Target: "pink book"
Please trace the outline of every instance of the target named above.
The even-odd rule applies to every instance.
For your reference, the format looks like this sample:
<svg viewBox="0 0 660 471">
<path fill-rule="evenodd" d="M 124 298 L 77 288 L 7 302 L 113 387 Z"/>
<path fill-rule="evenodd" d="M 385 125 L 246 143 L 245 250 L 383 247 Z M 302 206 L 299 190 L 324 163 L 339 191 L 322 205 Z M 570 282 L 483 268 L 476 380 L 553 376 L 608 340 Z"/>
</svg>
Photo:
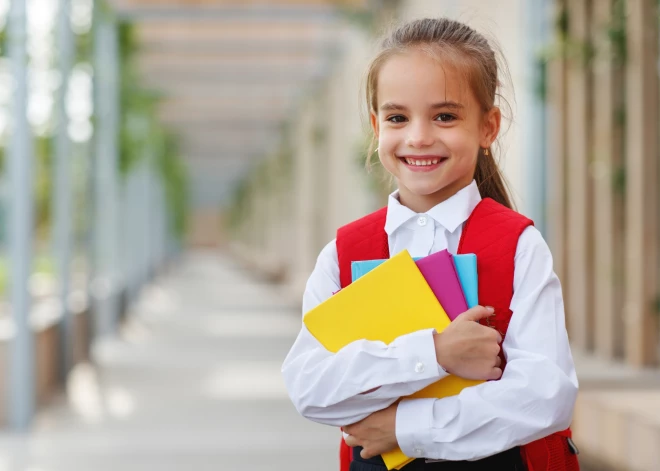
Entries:
<svg viewBox="0 0 660 471">
<path fill-rule="evenodd" d="M 452 256 L 447 250 L 443 250 L 420 259 L 416 261 L 417 266 L 440 303 L 449 317 L 452 321 L 459 315 L 468 309 L 467 304 L 460 282 Z"/>
</svg>

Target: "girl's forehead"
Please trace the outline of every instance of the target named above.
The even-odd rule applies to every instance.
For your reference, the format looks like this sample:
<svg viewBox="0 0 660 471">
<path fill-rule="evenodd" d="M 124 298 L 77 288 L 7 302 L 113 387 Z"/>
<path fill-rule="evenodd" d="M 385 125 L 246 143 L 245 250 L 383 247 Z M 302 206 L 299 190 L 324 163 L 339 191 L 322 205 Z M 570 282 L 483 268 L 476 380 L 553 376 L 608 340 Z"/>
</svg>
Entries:
<svg viewBox="0 0 660 471">
<path fill-rule="evenodd" d="M 433 56 L 424 51 L 413 49 L 413 50 L 395 54 L 386 60 L 381 66 L 377 79 L 377 94 L 379 103 L 398 97 L 433 102 L 440 100 L 459 102 L 467 105 L 470 100 L 468 81 L 464 70 L 450 63 Z"/>
</svg>

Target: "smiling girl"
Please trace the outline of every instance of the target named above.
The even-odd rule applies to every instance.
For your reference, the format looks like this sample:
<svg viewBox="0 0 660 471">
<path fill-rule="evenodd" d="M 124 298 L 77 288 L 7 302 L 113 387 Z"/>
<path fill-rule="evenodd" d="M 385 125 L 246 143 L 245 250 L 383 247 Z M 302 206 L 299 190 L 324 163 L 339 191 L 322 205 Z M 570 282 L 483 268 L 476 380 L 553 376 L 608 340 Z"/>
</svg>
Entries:
<svg viewBox="0 0 660 471">
<path fill-rule="evenodd" d="M 355 342 L 335 353 L 328 352 L 303 326 L 282 367 L 289 395 L 298 411 L 310 420 L 343 428 L 341 469 L 355 471 L 385 471 L 380 455 L 397 447 L 415 460 L 403 470 L 578 470 L 577 451 L 570 438 L 570 426 L 578 385 L 566 332 L 561 286 L 553 270 L 549 248 L 530 220 L 512 210 L 509 196 L 491 150 L 500 130 L 501 112 L 497 105 L 499 74 L 495 53 L 483 36 L 466 25 L 447 19 L 422 19 L 401 26 L 382 42 L 382 49 L 368 69 L 366 99 L 380 162 L 396 181 L 398 190 L 390 195 L 387 207 L 338 229 L 337 237 L 322 250 L 303 296 L 303 312 L 307 312 L 350 283 L 351 261 L 384 258 L 408 249 L 412 257 L 423 257 L 447 248 L 451 253 L 477 254 L 481 305 L 461 314 L 442 334 L 429 329 L 402 336 L 390 344 L 364 340 Z M 448 398 L 399 400 L 450 374 L 487 381 Z"/>
</svg>

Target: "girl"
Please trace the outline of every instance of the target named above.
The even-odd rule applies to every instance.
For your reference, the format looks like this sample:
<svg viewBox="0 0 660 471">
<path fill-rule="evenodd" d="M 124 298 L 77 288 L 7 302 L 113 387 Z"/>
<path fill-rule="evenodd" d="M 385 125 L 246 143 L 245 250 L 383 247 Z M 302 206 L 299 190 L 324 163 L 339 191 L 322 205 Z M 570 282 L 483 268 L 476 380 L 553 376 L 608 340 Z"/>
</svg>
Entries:
<svg viewBox="0 0 660 471">
<path fill-rule="evenodd" d="M 484 37 L 466 25 L 447 19 L 422 19 L 397 28 L 382 44 L 382 49 L 369 66 L 366 88 L 367 103 L 380 162 L 396 181 L 398 188 L 389 198 L 387 207 L 340 229 L 335 239 L 322 250 L 304 293 L 303 309 L 305 313 L 350 283 L 350 261 L 389 257 L 407 248 L 412 257 L 422 257 L 446 248 L 453 253 L 477 253 L 480 305 L 461 315 L 442 334 L 430 329 L 402 336 L 390 344 L 358 340 L 332 355 L 303 327 L 282 367 L 287 390 L 298 412 L 312 421 L 343 427 L 346 444 L 354 449 L 342 458 L 342 468 L 354 471 L 385 471 L 380 454 L 399 446 L 408 457 L 418 458 L 403 470 L 578 470 L 577 451 L 570 440 L 570 426 L 578 385 L 566 332 L 561 289 L 547 244 L 528 219 L 514 211 L 490 148 L 500 131 L 501 113 L 494 101 L 498 93 L 498 67 L 494 51 Z M 450 398 L 399 400 L 450 374 L 487 381 Z"/>
</svg>

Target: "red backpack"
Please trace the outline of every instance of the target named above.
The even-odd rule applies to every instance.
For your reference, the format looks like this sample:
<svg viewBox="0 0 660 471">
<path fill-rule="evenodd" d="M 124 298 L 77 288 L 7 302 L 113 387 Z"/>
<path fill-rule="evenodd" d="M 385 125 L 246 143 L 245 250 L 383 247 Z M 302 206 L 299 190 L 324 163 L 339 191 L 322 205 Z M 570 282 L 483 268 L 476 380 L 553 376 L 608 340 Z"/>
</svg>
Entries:
<svg viewBox="0 0 660 471">
<path fill-rule="evenodd" d="M 479 280 L 478 292 L 480 304 L 495 307 L 495 316 L 481 322 L 495 328 L 505 337 L 512 314 L 509 308 L 513 293 L 514 259 L 519 237 L 528 226 L 533 225 L 531 220 L 489 198 L 485 198 L 478 204 L 465 224 L 457 253 L 474 253 L 477 257 Z M 356 261 L 389 258 L 388 237 L 384 229 L 387 212 L 387 208 L 383 208 L 367 216 L 340 228 L 337 233 L 337 248 L 341 288 L 347 287 L 351 282 L 351 262 Z M 571 440 L 571 430 L 567 429 L 521 447 L 521 454 L 528 471 L 580 471 L 576 451 Z M 342 439 L 340 446 L 340 471 L 348 471 L 352 457 L 352 450 Z M 505 365 L 504 353 L 500 351 L 503 369 Z"/>
</svg>

